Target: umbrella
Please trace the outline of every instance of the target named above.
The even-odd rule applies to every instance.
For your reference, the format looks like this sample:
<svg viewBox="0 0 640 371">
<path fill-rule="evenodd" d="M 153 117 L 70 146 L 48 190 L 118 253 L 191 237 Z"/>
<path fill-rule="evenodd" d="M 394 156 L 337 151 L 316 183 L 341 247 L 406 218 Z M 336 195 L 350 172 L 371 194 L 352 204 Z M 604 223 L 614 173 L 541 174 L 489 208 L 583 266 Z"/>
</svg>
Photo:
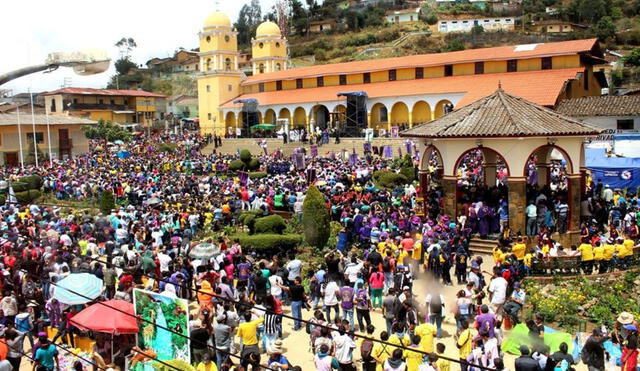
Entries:
<svg viewBox="0 0 640 371">
<path fill-rule="evenodd" d="M 61 280 L 57 285 L 56 283 L 53 297 L 57 299 L 60 303 L 71 305 L 83 304 L 93 300 L 99 297 L 103 290 L 103 281 L 94 275 L 87 273 L 74 273 Z"/>
<path fill-rule="evenodd" d="M 112 143 L 119 145 L 123 145 L 125 143 L 121 140 L 116 140 Z"/>
<path fill-rule="evenodd" d="M 145 204 L 148 205 L 160 204 L 162 201 L 162 200 L 156 197 L 153 197 L 145 201 Z"/>
<path fill-rule="evenodd" d="M 275 124 L 258 124 L 251 127 L 251 131 L 258 130 L 258 129 L 265 130 L 274 130 L 276 126 Z"/>
<path fill-rule="evenodd" d="M 205 260 L 210 258 L 218 252 L 218 248 L 214 244 L 210 243 L 200 243 L 191 249 L 189 254 L 192 258 Z"/>
<path fill-rule="evenodd" d="M 124 334 L 136 334 L 139 329 L 137 321 L 134 315 L 134 309 L 133 304 L 122 300 L 111 300 L 101 303 L 96 303 L 78 313 L 70 320 L 73 325 L 85 331 L 92 331 L 117 335 Z"/>
</svg>

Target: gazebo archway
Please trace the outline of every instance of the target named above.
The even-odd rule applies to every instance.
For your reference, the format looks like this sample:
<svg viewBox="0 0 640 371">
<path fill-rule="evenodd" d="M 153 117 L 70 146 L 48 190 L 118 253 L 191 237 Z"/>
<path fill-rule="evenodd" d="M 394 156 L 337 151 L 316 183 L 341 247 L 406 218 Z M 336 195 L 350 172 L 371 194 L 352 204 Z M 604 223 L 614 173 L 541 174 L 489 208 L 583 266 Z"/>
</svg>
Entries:
<svg viewBox="0 0 640 371">
<path fill-rule="evenodd" d="M 526 205 L 533 204 L 537 209 L 537 217 L 527 221 L 526 234 L 532 237 L 542 230 L 552 233 L 556 231 L 563 233 L 575 226 L 571 225 L 571 213 L 569 191 L 570 184 L 569 175 L 574 173 L 573 162 L 566 150 L 552 143 L 548 143 L 534 149 L 528 158 L 523 171 L 523 175 L 526 179 Z"/>
<path fill-rule="evenodd" d="M 288 108 L 283 108 L 279 111 L 278 116 L 278 118 L 281 119 L 287 119 L 289 122 L 289 124 L 292 124 L 291 117 L 291 113 Z"/>
</svg>

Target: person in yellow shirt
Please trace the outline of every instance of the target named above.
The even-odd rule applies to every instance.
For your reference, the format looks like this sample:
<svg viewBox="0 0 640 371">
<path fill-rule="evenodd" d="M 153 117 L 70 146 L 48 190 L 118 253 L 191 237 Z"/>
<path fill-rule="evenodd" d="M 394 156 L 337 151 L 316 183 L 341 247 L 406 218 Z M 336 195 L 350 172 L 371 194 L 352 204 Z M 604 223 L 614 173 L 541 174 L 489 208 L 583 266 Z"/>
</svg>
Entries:
<svg viewBox="0 0 640 371">
<path fill-rule="evenodd" d="M 383 371 L 383 365 L 388 358 L 391 357 L 392 352 L 395 347 L 382 343 L 376 342 L 371 353 L 373 358 L 375 359 L 377 364 L 376 369 L 378 371 Z M 386 331 L 382 331 L 380 335 L 380 339 L 382 342 L 386 342 L 389 340 L 389 336 Z"/>
<path fill-rule="evenodd" d="M 404 261 L 408 256 L 408 252 L 403 249 L 400 249 L 398 253 L 397 262 L 398 265 L 404 265 Z"/>
<path fill-rule="evenodd" d="M 418 371 L 423 358 L 423 353 L 416 351 L 421 349 L 419 344 L 421 340 L 419 335 L 413 335 L 411 343 L 404 351 L 404 356 L 407 366 L 406 371 Z M 415 348 L 416 350 L 411 350 L 408 348 Z"/>
<path fill-rule="evenodd" d="M 609 271 L 611 269 L 612 265 L 613 258 L 616 251 L 616 249 L 614 245 L 613 244 L 613 240 L 609 238 L 606 242 L 603 247 L 604 251 L 603 254 L 603 259 L 601 264 L 605 264 L 606 268 L 605 272 Z"/>
<path fill-rule="evenodd" d="M 215 363 L 211 361 L 211 356 L 207 353 L 205 353 L 202 358 L 202 361 L 197 365 L 196 370 L 197 371 L 218 371 L 218 369 Z"/>
<path fill-rule="evenodd" d="M 421 239 L 418 239 L 415 243 L 411 258 L 416 261 L 420 261 L 422 252 L 422 243 Z"/>
<path fill-rule="evenodd" d="M 622 244 L 624 247 L 623 251 L 624 251 L 623 261 L 623 265 L 626 269 L 629 265 L 631 263 L 630 261 L 633 256 L 635 244 L 633 240 L 627 236 L 628 237 L 624 240 Z"/>
<path fill-rule="evenodd" d="M 496 246 L 493 250 L 493 252 L 492 253 L 495 265 L 500 265 L 503 261 L 504 263 L 505 255 L 500 246 Z"/>
<path fill-rule="evenodd" d="M 594 264 L 596 264 L 598 268 L 598 273 L 601 274 L 606 272 L 606 264 L 604 258 L 604 247 L 599 241 L 595 243 L 595 247 L 593 249 L 594 260 Z"/>
<path fill-rule="evenodd" d="M 390 353 L 391 355 L 395 349 L 407 347 L 411 342 L 409 335 L 404 332 L 405 328 L 403 323 L 397 322 L 392 326 L 394 333 L 389 336 L 388 342 L 396 346 L 391 346 Z"/>
<path fill-rule="evenodd" d="M 533 255 L 534 254 L 528 253 L 524 256 L 523 262 L 525 275 L 529 275 L 532 269 L 532 265 Z"/>
<path fill-rule="evenodd" d="M 428 322 L 419 325 L 415 327 L 414 332 L 417 335 L 421 337 L 420 346 L 424 352 L 431 353 L 434 351 L 433 346 L 433 340 L 437 333 L 437 328 L 432 324 Z"/>
<path fill-rule="evenodd" d="M 593 270 L 593 247 L 590 242 L 588 238 L 583 238 L 582 243 L 578 248 L 578 250 L 581 254 L 581 266 L 583 273 L 587 274 L 591 274 Z"/>
<path fill-rule="evenodd" d="M 473 339 L 473 334 L 469 328 L 469 324 L 467 320 L 461 320 L 461 331 L 457 337 L 456 344 L 459 350 L 459 358 L 462 362 L 466 362 L 468 357 L 472 353 Z"/>
<path fill-rule="evenodd" d="M 446 359 L 440 357 L 440 356 L 444 356 L 445 349 L 446 349 L 444 344 L 439 342 L 436 346 L 437 355 L 439 356 L 437 361 L 436 362 L 437 370 L 440 371 L 450 371 L 450 361 Z"/>
<path fill-rule="evenodd" d="M 257 329 L 260 324 L 264 322 L 264 317 L 261 317 L 256 320 L 252 320 L 252 312 L 248 311 L 244 315 L 245 322 L 239 325 L 237 334 L 241 341 L 242 346 L 242 350 L 241 355 L 243 357 L 247 354 L 254 352 L 258 354 L 260 353 L 259 351 L 257 333 Z"/>
<path fill-rule="evenodd" d="M 512 248 L 512 252 L 518 261 L 521 262 L 523 261 L 526 253 L 526 245 L 522 237 L 518 238 L 517 242 Z"/>
</svg>

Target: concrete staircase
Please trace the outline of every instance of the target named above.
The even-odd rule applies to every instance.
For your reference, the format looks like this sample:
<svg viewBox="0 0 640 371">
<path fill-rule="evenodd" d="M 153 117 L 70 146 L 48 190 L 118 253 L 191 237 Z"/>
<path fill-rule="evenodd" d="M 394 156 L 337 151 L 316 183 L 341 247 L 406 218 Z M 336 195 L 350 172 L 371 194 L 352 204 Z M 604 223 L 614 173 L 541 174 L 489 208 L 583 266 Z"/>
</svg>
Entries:
<svg viewBox="0 0 640 371">
<path fill-rule="evenodd" d="M 491 255 L 494 248 L 498 246 L 498 240 L 482 239 L 475 237 L 471 239 L 469 244 L 469 248 L 472 253 L 479 254 L 486 254 Z"/>
<path fill-rule="evenodd" d="M 317 148 L 319 156 L 324 156 L 330 152 L 340 152 L 344 149 L 351 153 L 354 148 L 359 155 L 364 155 L 364 138 L 341 138 L 340 144 L 335 144 L 335 139 L 330 137 L 330 142 Z M 252 138 L 239 138 L 237 139 L 223 139 L 222 146 L 218 148 L 218 153 L 234 154 L 240 149 L 247 149 L 254 155 L 259 155 L 264 154 L 263 150 L 258 144 L 258 139 Z M 304 144 L 301 142 L 290 142 L 284 145 L 281 139 L 267 139 L 267 149 L 269 154 L 273 153 L 279 147 L 285 156 L 290 155 L 297 147 L 305 147 L 309 154 L 309 144 Z M 388 145 L 392 146 L 394 157 L 398 156 L 398 148 L 402 149 L 402 155 L 406 154 L 406 149 L 403 143 L 405 138 L 375 138 L 371 146 L 384 146 Z M 214 148 L 213 143 L 203 150 L 206 153 L 211 153 Z"/>
</svg>

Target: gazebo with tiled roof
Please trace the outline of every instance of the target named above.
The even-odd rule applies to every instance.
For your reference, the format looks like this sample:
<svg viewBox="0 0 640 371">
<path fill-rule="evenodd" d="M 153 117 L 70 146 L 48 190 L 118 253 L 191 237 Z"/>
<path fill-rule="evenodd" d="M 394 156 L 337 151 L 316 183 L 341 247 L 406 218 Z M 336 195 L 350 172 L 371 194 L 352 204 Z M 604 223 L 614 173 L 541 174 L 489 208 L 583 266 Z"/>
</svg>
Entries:
<svg viewBox="0 0 640 371">
<path fill-rule="evenodd" d="M 527 167 L 528 159 L 535 154 L 538 159 L 538 182 L 540 186 L 547 185 L 548 173 L 539 169 L 549 167 L 552 152 L 560 152 L 565 159 L 569 182 L 568 194 L 570 211 L 569 220 L 569 232 L 579 229 L 580 200 L 584 170 L 584 139 L 598 135 L 602 130 L 513 95 L 507 93 L 499 87 L 494 93 L 437 119 L 402 132 L 401 136 L 417 140 L 421 152 L 420 178 L 422 189 L 427 190 L 429 162 L 435 151 L 442 185 L 445 193 L 445 213 L 456 216 L 459 212 L 456 198 L 457 172 L 463 156 L 473 150 L 480 150 L 484 156 L 485 183 L 490 186 L 496 186 L 496 168 L 498 157 L 506 167 L 509 203 L 509 227 L 514 233 L 525 232 L 525 222 Z"/>
</svg>

